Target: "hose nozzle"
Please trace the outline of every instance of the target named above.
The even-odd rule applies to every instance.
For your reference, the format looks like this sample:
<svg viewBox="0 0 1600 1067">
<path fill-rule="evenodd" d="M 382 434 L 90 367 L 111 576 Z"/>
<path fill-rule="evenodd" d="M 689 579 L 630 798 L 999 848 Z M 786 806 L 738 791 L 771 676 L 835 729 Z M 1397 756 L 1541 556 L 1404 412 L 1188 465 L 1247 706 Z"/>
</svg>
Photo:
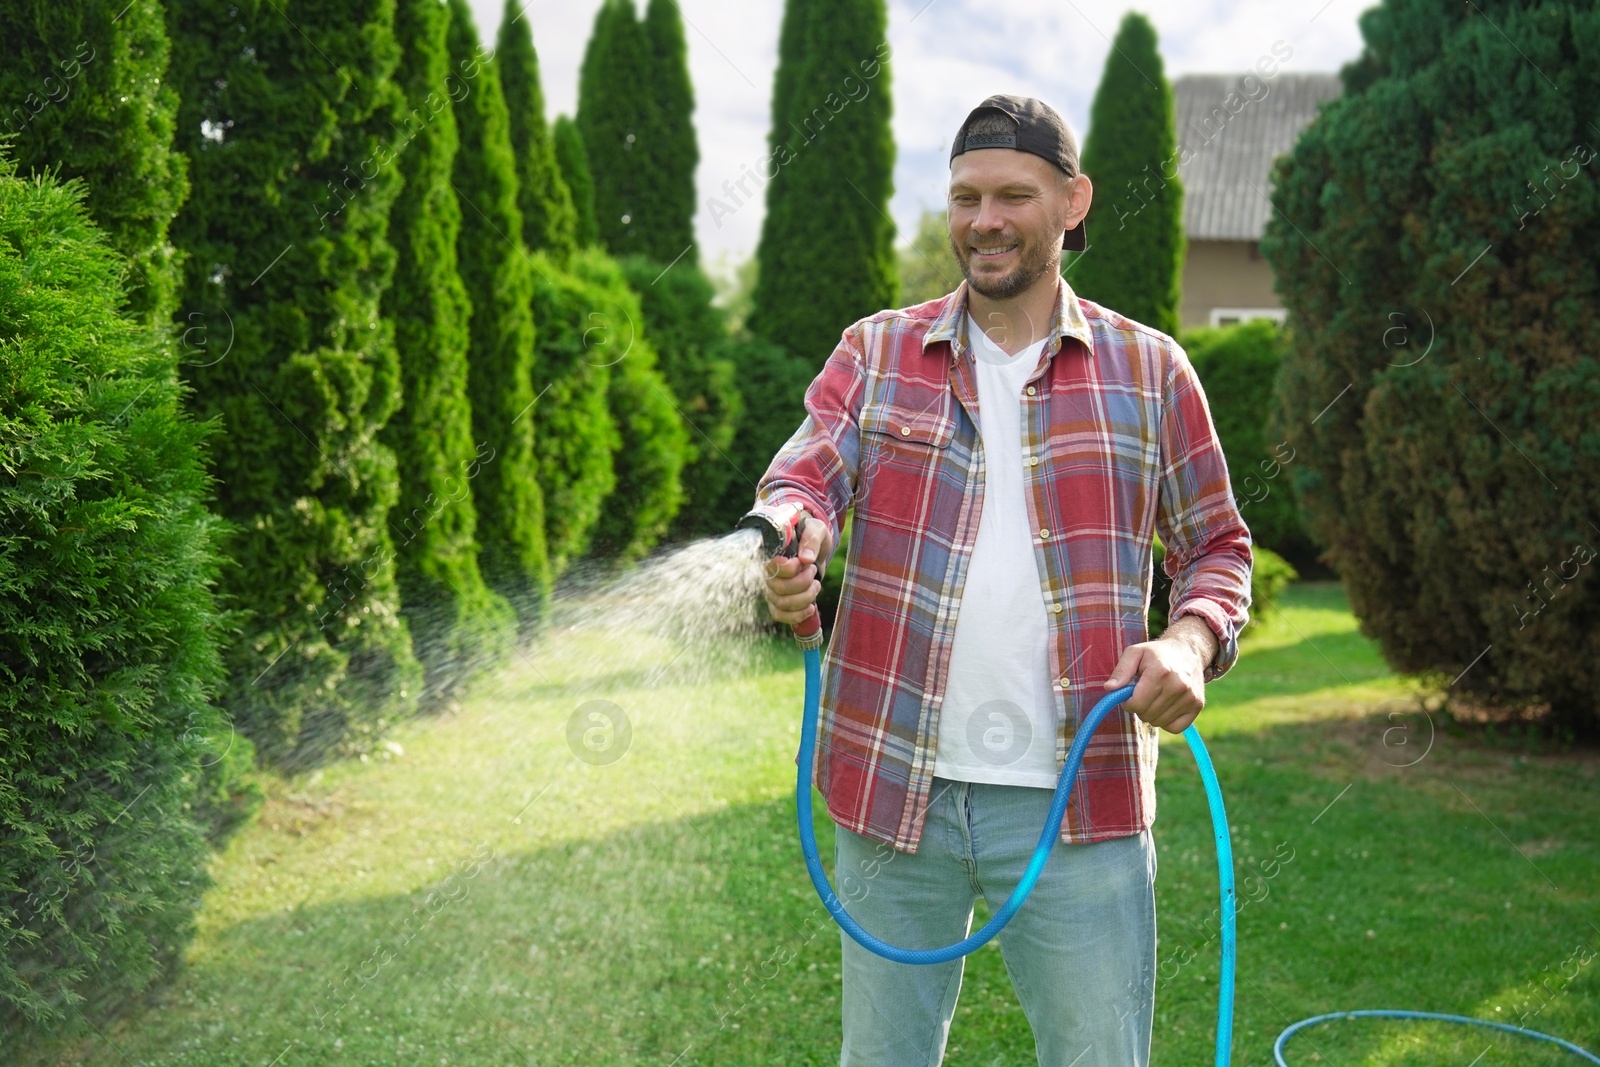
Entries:
<svg viewBox="0 0 1600 1067">
<path fill-rule="evenodd" d="M 791 503 L 747 513 L 736 524 L 735 529 L 755 528 L 761 532 L 763 555 L 769 559 L 781 557 L 797 557 L 800 538 L 807 516 L 800 505 Z M 819 648 L 824 642 L 819 611 L 814 604 L 812 612 L 806 619 L 791 625 L 795 638 L 802 649 Z"/>
<path fill-rule="evenodd" d="M 767 509 L 749 512 L 738 521 L 734 529 L 754 528 L 761 532 L 763 553 L 766 558 L 795 557 L 798 551 L 799 539 L 806 517 L 800 505 L 790 503 Z"/>
</svg>

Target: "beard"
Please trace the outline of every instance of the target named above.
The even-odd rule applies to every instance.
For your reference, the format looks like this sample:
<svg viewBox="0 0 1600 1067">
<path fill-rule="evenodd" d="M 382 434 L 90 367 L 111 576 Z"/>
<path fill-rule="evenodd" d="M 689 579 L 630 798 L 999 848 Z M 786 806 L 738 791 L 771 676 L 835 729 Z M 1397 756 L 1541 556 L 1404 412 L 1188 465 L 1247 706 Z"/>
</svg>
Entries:
<svg viewBox="0 0 1600 1067">
<path fill-rule="evenodd" d="M 971 262 L 972 250 L 958 246 L 953 236 L 950 240 L 950 248 L 970 288 L 991 299 L 1009 299 L 1027 290 L 1040 278 L 1051 272 L 1059 272 L 1059 258 L 1052 254 L 1055 250 L 1049 243 L 1028 242 L 1017 236 L 1019 262 L 1011 271 L 998 277 L 986 276 L 981 280 L 974 275 Z M 991 243 L 988 247 L 1002 246 L 1010 241 L 1004 239 Z"/>
</svg>

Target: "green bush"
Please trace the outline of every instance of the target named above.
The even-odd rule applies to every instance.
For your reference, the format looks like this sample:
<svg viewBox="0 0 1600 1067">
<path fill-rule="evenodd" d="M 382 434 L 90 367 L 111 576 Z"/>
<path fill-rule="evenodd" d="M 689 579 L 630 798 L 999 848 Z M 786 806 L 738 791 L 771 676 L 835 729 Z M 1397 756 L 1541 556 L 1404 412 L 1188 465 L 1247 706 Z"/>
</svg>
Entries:
<svg viewBox="0 0 1600 1067">
<path fill-rule="evenodd" d="M 66 5 L 52 0 L 9 0 L 0 7 L 0 103 L 0 137 L 12 136 L 7 152 L 23 175 L 51 171 L 61 180 L 83 177 L 87 209 L 114 249 L 129 257 L 128 309 L 144 321 L 164 324 L 173 314 L 180 260 L 168 238 L 168 224 L 188 193 L 185 156 L 171 151 L 179 97 L 168 75 L 170 47 L 160 0 L 84 0 Z"/>
<path fill-rule="evenodd" d="M 1362 15 L 1363 55 L 1343 71 L 1345 95 L 1327 102 L 1273 171 L 1272 213 L 1262 245 L 1289 313 L 1289 343 L 1268 440 L 1286 439 L 1297 455 L 1289 470 L 1309 528 L 1343 581 L 1353 611 L 1395 671 L 1420 675 L 1479 704 L 1545 715 L 1550 726 L 1600 733 L 1600 568 L 1587 564 L 1600 544 L 1600 360 L 1595 356 L 1594 323 L 1600 316 L 1600 217 L 1593 117 L 1600 108 L 1600 23 L 1592 4 L 1490 0 L 1460 7 L 1437 0 L 1389 0 Z"/>
<path fill-rule="evenodd" d="M 1267 418 L 1274 406 L 1274 388 L 1285 347 L 1280 326 L 1266 318 L 1226 327 L 1193 329 L 1182 333 L 1182 343 L 1200 379 L 1226 457 L 1234 496 L 1255 544 L 1273 549 L 1303 572 L 1326 571 L 1317 561 L 1318 550 L 1302 524 L 1290 477 L 1284 474 L 1294 460 L 1294 451 L 1285 441 L 1269 442 L 1266 433 Z"/>
<path fill-rule="evenodd" d="M 900 303 L 906 307 L 941 297 L 956 290 L 964 278 L 951 248 L 946 210 L 926 210 L 920 215 L 917 231 L 910 243 L 897 251 L 901 284 Z"/>
<path fill-rule="evenodd" d="M 779 450 L 806 418 L 804 395 L 817 373 L 810 361 L 791 354 L 786 349 L 758 338 L 743 336 L 730 341 L 725 351 L 735 368 L 742 398 L 742 410 L 736 422 L 728 456 L 735 473 L 709 526 L 714 531 L 729 530 L 755 503 L 755 487 Z"/>
<path fill-rule="evenodd" d="M 552 570 L 558 578 L 576 560 L 587 553 L 603 503 L 616 484 L 611 458 L 622 442 L 610 408 L 609 391 L 616 351 L 625 350 L 630 331 L 627 322 L 616 323 L 602 311 L 612 302 L 603 287 L 562 269 L 545 252 L 533 253 L 534 275 L 533 313 L 539 325 L 532 391 L 539 397 L 534 411 L 541 429 L 536 442 L 537 474 L 545 503 L 546 538 Z M 574 260 L 605 254 L 590 247 L 573 256 Z"/>
<path fill-rule="evenodd" d="M 1264 547 L 1252 547 L 1253 564 L 1252 568 L 1250 617 L 1243 631 L 1248 632 L 1257 625 L 1274 617 L 1277 613 L 1281 596 L 1290 583 L 1299 579 L 1300 575 L 1294 567 L 1281 556 Z"/>
<path fill-rule="evenodd" d="M 660 369 L 638 295 L 628 287 L 626 275 L 615 259 L 595 249 L 572 257 L 571 268 L 575 276 L 589 284 L 597 302 L 584 311 L 589 344 L 587 358 L 610 362 L 608 401 L 612 420 L 618 431 L 618 446 L 611 459 L 616 483 L 603 502 L 589 551 L 596 556 L 626 561 L 644 556 L 662 539 L 683 502 L 682 471 L 690 452 L 688 432 L 678 412 L 678 403 Z"/>
<path fill-rule="evenodd" d="M 728 456 L 741 406 L 736 369 L 727 355 L 729 336 L 723 311 L 714 305 L 715 289 L 699 267 L 681 262 L 671 266 L 631 255 L 619 261 L 629 285 L 641 298 L 645 331 L 657 353 L 661 372 L 678 402 L 681 416 L 689 429 L 689 458 L 682 475 L 684 502 L 669 532 L 677 541 L 727 530 L 719 521 L 718 505 L 736 474 Z"/>
<path fill-rule="evenodd" d="M 250 743 L 235 739 L 212 697 L 224 674 L 216 643 L 228 624 L 213 603 L 220 521 L 207 512 L 203 441 L 217 427 L 185 416 L 173 358 L 158 333 L 118 313 L 127 262 L 87 220 L 83 185 L 17 179 L 11 161 L 0 161 L 0 522 L 0 798 L 0 1022 L 12 1034 L 34 1026 L 76 1028 L 79 1007 L 101 1016 L 152 984 L 173 966 L 190 935 L 206 878 L 207 831 L 222 835 L 250 811 Z"/>
<path fill-rule="evenodd" d="M 1252 545 L 1251 602 L 1248 619 L 1242 633 L 1248 633 L 1276 614 L 1281 595 L 1290 583 L 1300 577 L 1295 568 L 1280 556 L 1265 547 Z M 1157 536 L 1153 540 L 1152 551 L 1154 570 L 1151 601 L 1147 617 L 1148 634 L 1152 638 L 1158 637 L 1167 628 L 1170 603 L 1171 578 L 1164 571 L 1164 546 Z"/>
</svg>

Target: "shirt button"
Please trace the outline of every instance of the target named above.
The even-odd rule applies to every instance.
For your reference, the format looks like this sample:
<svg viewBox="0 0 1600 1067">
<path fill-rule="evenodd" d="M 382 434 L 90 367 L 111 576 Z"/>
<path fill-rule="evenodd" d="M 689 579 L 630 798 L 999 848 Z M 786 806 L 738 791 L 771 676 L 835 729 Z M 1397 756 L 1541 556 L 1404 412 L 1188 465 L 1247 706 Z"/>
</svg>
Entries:
<svg viewBox="0 0 1600 1067">
<path fill-rule="evenodd" d="M 1051 610 L 1053 613 L 1060 614 L 1063 610 L 1063 605 L 1059 602 L 1051 604 Z"/>
<path fill-rule="evenodd" d="M 1047 540 L 1050 535 L 1050 531 L 1046 528 L 1042 528 L 1039 532 L 1040 538 L 1043 540 Z"/>
<path fill-rule="evenodd" d="M 1062 688 L 1068 688 L 1070 685 L 1070 679 L 1068 675 L 1064 675 L 1058 680 Z"/>
<path fill-rule="evenodd" d="M 1036 388 L 1032 386 L 1028 386 L 1026 390 L 1027 395 L 1031 396 L 1036 395 Z"/>
<path fill-rule="evenodd" d="M 1029 459 L 1029 465 L 1032 466 L 1038 465 L 1040 459 L 1036 456 L 1030 456 Z"/>
<path fill-rule="evenodd" d="M 908 426 L 903 426 L 900 431 L 902 436 L 909 436 L 911 433 L 911 428 Z"/>
</svg>

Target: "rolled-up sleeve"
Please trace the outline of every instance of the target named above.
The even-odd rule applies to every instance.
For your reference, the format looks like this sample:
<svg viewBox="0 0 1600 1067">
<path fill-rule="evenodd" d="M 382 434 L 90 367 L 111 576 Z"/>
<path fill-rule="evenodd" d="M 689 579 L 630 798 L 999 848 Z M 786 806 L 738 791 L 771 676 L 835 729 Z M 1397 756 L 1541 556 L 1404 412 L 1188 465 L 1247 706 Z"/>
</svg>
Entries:
<svg viewBox="0 0 1600 1067">
<path fill-rule="evenodd" d="M 1162 480 L 1155 527 L 1166 549 L 1163 569 L 1171 580 L 1169 622 L 1192 613 L 1206 622 L 1218 637 L 1219 648 L 1213 663 L 1205 667 L 1204 680 L 1208 682 L 1226 673 L 1238 659 L 1238 636 L 1248 620 L 1253 559 L 1250 533 L 1241 517 L 1231 489 L 1226 462 L 1199 378 L 1183 348 L 1173 341 L 1165 391 L 1161 429 Z"/>
<path fill-rule="evenodd" d="M 800 505 L 829 524 L 834 546 L 839 544 L 842 521 L 854 498 L 859 458 L 859 419 L 866 368 L 857 336 L 858 326 L 848 329 L 805 394 L 806 417 L 772 460 L 756 488 L 756 511 L 792 503 Z"/>
</svg>

